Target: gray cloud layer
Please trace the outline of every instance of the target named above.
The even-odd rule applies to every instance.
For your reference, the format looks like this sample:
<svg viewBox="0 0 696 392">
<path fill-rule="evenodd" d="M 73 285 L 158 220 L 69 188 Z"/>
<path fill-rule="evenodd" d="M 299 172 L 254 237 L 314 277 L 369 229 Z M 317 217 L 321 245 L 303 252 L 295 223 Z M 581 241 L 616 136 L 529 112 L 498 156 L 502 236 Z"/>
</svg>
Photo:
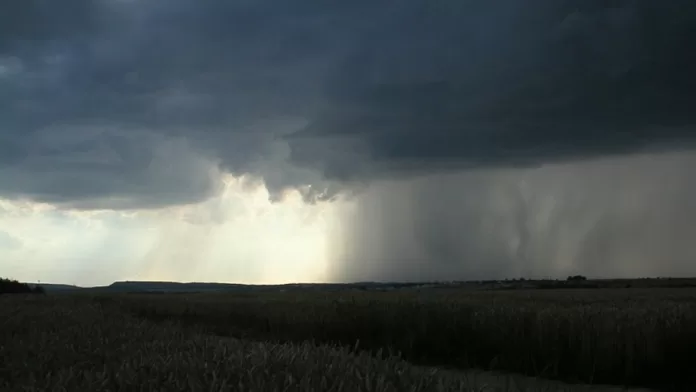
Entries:
<svg viewBox="0 0 696 392">
<path fill-rule="evenodd" d="M 0 11 L 0 194 L 11 197 L 24 197 L 83 206 L 129 207 L 184 203 L 204 199 L 219 188 L 210 165 L 237 173 L 251 173 L 265 178 L 274 194 L 286 187 L 335 180 L 341 182 L 393 176 L 396 172 L 433 171 L 452 167 L 516 165 L 659 148 L 689 148 L 694 139 L 696 80 L 692 74 L 696 36 L 696 4 L 689 0 L 655 1 L 468 1 L 354 1 L 350 2 L 179 0 L 165 1 L 69 0 L 58 2 L 27 0 L 4 3 Z"/>
<path fill-rule="evenodd" d="M 696 112 L 692 109 L 696 98 L 696 78 L 693 70 L 696 63 L 696 3 L 685 1 L 658 3 L 651 1 L 578 1 L 530 2 L 508 1 L 479 3 L 462 1 L 416 4 L 406 7 L 369 39 L 364 41 L 328 84 L 328 107 L 304 130 L 294 135 L 295 156 L 298 161 L 320 162 L 330 174 L 351 176 L 351 162 L 321 150 L 315 140 L 338 139 L 354 141 L 360 151 L 385 168 L 451 166 L 533 164 L 550 160 L 587 157 L 652 148 L 692 147 L 695 134 Z M 311 141 L 303 149 L 305 137 Z"/>
</svg>

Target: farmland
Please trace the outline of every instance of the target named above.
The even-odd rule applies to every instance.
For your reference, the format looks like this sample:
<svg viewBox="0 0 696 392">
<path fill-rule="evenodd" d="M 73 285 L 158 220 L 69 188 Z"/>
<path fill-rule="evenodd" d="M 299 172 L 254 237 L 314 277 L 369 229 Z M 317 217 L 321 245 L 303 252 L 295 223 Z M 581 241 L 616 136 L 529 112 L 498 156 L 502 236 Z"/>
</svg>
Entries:
<svg viewBox="0 0 696 392">
<path fill-rule="evenodd" d="M 696 288 L 646 288 L 482 291 L 415 287 L 383 292 L 353 290 L 234 293 L 134 294 L 58 294 L 43 296 L 0 296 L 0 375 L 0 390 L 116 390 L 385 391 L 505 391 L 610 390 L 606 387 L 585 387 L 574 384 L 623 385 L 669 391 L 686 390 L 696 383 L 688 361 L 696 355 Z"/>
</svg>

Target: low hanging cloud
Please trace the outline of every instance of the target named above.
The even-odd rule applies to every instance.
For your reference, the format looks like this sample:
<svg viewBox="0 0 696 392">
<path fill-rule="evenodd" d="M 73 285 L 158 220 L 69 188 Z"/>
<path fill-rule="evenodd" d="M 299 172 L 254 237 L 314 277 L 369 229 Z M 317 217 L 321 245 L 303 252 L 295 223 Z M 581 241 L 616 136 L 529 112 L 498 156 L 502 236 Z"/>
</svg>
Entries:
<svg viewBox="0 0 696 392">
<path fill-rule="evenodd" d="M 180 0 L 165 3 L 73 0 L 58 5 L 35 0 L 13 5 L 3 15 L 0 48 L 0 153 L 0 193 L 13 197 L 26 197 L 52 202 L 56 201 L 111 198 L 116 194 L 132 201 L 124 204 L 151 206 L 153 198 L 165 205 L 205 199 L 217 184 L 201 181 L 201 161 L 209 161 L 210 168 L 263 177 L 275 195 L 285 188 L 319 181 L 319 175 L 287 165 L 288 146 L 277 138 L 304 125 L 321 95 L 323 76 L 337 58 L 333 44 L 341 41 L 341 32 L 315 35 L 333 24 L 326 5 L 315 9 L 302 5 L 295 7 L 274 2 L 203 2 Z M 157 171 L 168 164 L 173 165 L 180 179 L 178 186 Z M 173 144 L 181 146 L 165 155 L 160 152 Z M 48 166 L 57 178 L 45 179 Z M 343 21 L 345 31 L 352 31 L 350 24 Z M 153 169 L 151 163 L 160 159 L 162 163 Z M 123 206 L 116 197 L 114 208 Z"/>
</svg>

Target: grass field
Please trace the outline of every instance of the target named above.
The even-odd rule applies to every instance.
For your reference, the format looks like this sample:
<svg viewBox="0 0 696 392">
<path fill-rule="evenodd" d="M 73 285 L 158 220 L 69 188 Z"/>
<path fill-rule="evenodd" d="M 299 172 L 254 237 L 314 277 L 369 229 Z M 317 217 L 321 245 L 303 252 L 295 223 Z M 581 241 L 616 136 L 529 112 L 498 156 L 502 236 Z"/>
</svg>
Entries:
<svg viewBox="0 0 696 392">
<path fill-rule="evenodd" d="M 86 390 L 317 391 L 545 391 L 612 390 L 607 387 L 572 386 L 543 380 L 554 379 L 569 383 L 627 385 L 667 391 L 691 390 L 696 381 L 689 365 L 696 354 L 696 289 L 623 289 L 482 291 L 435 289 L 413 289 L 384 292 L 357 291 L 233 294 L 161 294 L 0 296 L 0 382 L 0 391 Z M 493 369 L 496 373 L 461 369 Z M 511 373 L 530 375 L 540 379 L 515 376 Z"/>
</svg>

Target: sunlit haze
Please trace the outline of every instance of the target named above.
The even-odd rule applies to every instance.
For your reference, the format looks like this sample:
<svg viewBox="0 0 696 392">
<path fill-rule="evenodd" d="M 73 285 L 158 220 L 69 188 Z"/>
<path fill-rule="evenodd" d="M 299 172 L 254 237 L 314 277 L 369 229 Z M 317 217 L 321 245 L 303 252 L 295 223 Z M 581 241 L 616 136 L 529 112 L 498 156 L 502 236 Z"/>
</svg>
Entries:
<svg viewBox="0 0 696 392">
<path fill-rule="evenodd" d="M 326 280 L 327 249 L 326 242 L 331 223 L 332 212 L 337 206 L 329 203 L 305 204 L 297 192 L 289 191 L 281 202 L 271 203 L 264 185 L 226 175 L 221 180 L 225 185 L 218 194 L 201 203 L 156 209 L 124 211 L 102 210 L 83 211 L 58 208 L 50 205 L 28 201 L 0 200 L 0 258 L 4 260 L 3 273 L 27 281 L 58 282 L 81 285 L 103 285 L 119 280 L 153 280 L 254 283 L 318 282 Z"/>
</svg>

